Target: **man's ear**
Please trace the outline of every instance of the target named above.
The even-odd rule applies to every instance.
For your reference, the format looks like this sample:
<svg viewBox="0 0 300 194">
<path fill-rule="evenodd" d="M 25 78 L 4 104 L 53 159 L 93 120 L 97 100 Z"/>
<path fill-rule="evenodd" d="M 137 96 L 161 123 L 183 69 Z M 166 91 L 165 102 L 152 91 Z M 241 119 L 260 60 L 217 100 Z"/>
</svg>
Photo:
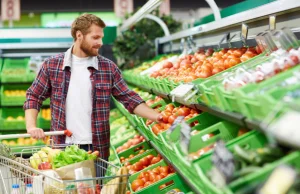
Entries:
<svg viewBox="0 0 300 194">
<path fill-rule="evenodd" d="M 83 35 L 81 31 L 77 30 L 79 31 L 76 31 L 76 39 L 81 40 L 82 40 Z"/>
</svg>

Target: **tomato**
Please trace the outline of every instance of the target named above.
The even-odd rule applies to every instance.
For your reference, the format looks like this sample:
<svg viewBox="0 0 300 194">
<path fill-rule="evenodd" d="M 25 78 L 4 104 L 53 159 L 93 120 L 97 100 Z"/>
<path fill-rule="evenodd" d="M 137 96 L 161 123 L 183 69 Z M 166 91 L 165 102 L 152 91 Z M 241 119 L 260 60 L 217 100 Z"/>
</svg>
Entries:
<svg viewBox="0 0 300 194">
<path fill-rule="evenodd" d="M 159 162 L 161 159 L 160 157 L 155 157 L 151 160 L 151 164 L 155 164 Z"/>
<path fill-rule="evenodd" d="M 156 182 L 164 178 L 163 176 L 159 175 L 158 174 L 155 178 L 155 180 Z"/>
<path fill-rule="evenodd" d="M 149 175 L 148 177 L 144 177 L 140 179 L 145 183 L 149 181 L 150 179 Z"/>
<path fill-rule="evenodd" d="M 156 175 L 160 174 L 159 167 L 152 169 L 152 172 L 156 174 Z"/>
<path fill-rule="evenodd" d="M 171 125 L 177 117 L 175 115 L 171 115 L 168 120 L 168 121 Z"/>
<path fill-rule="evenodd" d="M 135 162 L 137 163 L 133 164 L 133 170 L 138 171 L 139 171 L 143 169 L 143 164 L 140 162 Z"/>
<path fill-rule="evenodd" d="M 186 116 L 190 114 L 190 109 L 185 107 L 184 108 L 180 108 L 178 111 L 178 116 Z"/>
<path fill-rule="evenodd" d="M 161 173 L 159 174 L 164 178 L 168 176 L 168 173 L 163 172 Z"/>
<path fill-rule="evenodd" d="M 163 118 L 163 122 L 168 123 L 168 120 L 171 115 L 171 112 L 167 111 L 164 111 L 161 113 Z"/>
<path fill-rule="evenodd" d="M 218 73 L 223 71 L 224 69 L 217 67 L 215 67 L 212 72 L 213 76 L 214 75 Z"/>
<path fill-rule="evenodd" d="M 233 55 L 234 55 L 239 58 L 239 56 L 240 58 L 243 54 L 242 50 L 238 49 L 234 51 L 233 50 Z"/>
<path fill-rule="evenodd" d="M 161 166 L 159 170 L 160 172 L 161 173 L 168 173 L 169 171 L 169 167 L 167 166 L 162 166 L 162 168 Z"/>
<path fill-rule="evenodd" d="M 164 124 L 164 130 L 166 130 L 170 128 L 171 126 L 171 124 L 167 123 L 168 124 Z"/>
<path fill-rule="evenodd" d="M 156 124 L 152 126 L 152 129 L 153 133 L 157 135 L 161 129 L 161 125 L 160 124 Z"/>
<path fill-rule="evenodd" d="M 248 60 L 253 57 L 253 55 L 248 53 L 246 53 L 242 55 L 240 59 L 243 63 L 244 62 Z"/>
<path fill-rule="evenodd" d="M 168 104 L 167 106 L 166 104 L 165 111 L 165 112 L 169 111 L 167 112 L 172 112 L 174 108 L 174 105 L 172 104 Z"/>
<path fill-rule="evenodd" d="M 229 62 L 229 66 L 232 67 L 240 63 L 242 61 L 238 58 L 231 58 Z"/>
<path fill-rule="evenodd" d="M 148 166 L 150 163 L 150 162 L 147 157 L 143 157 L 145 158 L 140 159 L 141 164 L 144 166 Z"/>
<path fill-rule="evenodd" d="M 131 187 L 133 190 L 134 191 L 135 191 L 140 187 L 144 186 L 144 182 L 140 179 L 137 179 L 133 181 L 131 185 Z"/>
<path fill-rule="evenodd" d="M 154 155 L 151 154 L 145 157 L 149 158 L 147 159 L 150 161 L 154 158 Z M 151 163 L 152 162 L 150 162 L 150 163 Z"/>
<path fill-rule="evenodd" d="M 163 64 L 163 68 L 172 68 L 173 66 L 172 62 L 167 61 Z"/>
<path fill-rule="evenodd" d="M 156 174 L 152 172 L 151 172 L 149 174 L 149 180 L 153 182 L 154 180 L 155 182 Z"/>
<path fill-rule="evenodd" d="M 191 63 L 195 63 L 199 60 L 195 57 L 194 57 L 191 59 Z"/>
</svg>

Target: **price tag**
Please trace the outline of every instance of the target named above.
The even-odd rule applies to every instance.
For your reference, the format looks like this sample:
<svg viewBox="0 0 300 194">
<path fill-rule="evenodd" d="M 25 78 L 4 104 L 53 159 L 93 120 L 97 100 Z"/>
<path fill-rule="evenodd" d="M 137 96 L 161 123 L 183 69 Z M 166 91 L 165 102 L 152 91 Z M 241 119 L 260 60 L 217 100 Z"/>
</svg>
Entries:
<svg viewBox="0 0 300 194">
<path fill-rule="evenodd" d="M 281 141 L 290 145 L 296 148 L 300 148 L 300 140 L 299 142 L 300 136 L 299 124 L 300 116 L 300 112 L 292 110 L 285 113 L 278 119 L 270 125 L 267 129 L 267 131 Z"/>
<path fill-rule="evenodd" d="M 180 135 L 181 133 L 180 139 L 180 143 L 182 151 L 187 155 L 188 155 L 190 142 L 191 136 L 191 128 L 186 122 L 182 122 L 181 124 L 181 128 Z"/>
<path fill-rule="evenodd" d="M 189 104 L 188 102 L 191 98 L 197 94 L 198 90 L 193 83 L 189 83 L 187 84 L 182 84 L 180 85 L 170 92 L 170 95 L 173 102 L 175 101 L 175 99 L 179 102 L 183 103 L 184 104 Z"/>
<path fill-rule="evenodd" d="M 178 116 L 174 121 L 173 123 L 167 131 L 168 134 L 171 134 L 175 129 L 178 125 L 179 124 L 184 120 L 184 116 Z"/>
<path fill-rule="evenodd" d="M 241 34 L 241 38 L 244 44 L 245 46 L 246 44 L 246 42 L 248 34 L 248 25 L 247 25 L 244 23 L 242 23 Z"/>
<path fill-rule="evenodd" d="M 271 31 L 276 29 L 276 15 L 273 15 L 269 16 L 269 30 Z"/>
<path fill-rule="evenodd" d="M 224 142 L 222 141 L 218 141 L 215 146 L 213 155 L 212 156 L 212 161 L 215 167 L 215 171 L 219 173 L 216 173 L 219 178 L 220 174 L 222 178 L 223 177 L 224 180 L 219 182 L 214 183 L 219 185 L 218 186 L 222 187 L 225 186 L 224 183 L 229 183 L 232 178 L 235 170 L 235 166 L 233 154 L 227 149 Z M 217 175 L 212 175 L 215 176 Z"/>
</svg>

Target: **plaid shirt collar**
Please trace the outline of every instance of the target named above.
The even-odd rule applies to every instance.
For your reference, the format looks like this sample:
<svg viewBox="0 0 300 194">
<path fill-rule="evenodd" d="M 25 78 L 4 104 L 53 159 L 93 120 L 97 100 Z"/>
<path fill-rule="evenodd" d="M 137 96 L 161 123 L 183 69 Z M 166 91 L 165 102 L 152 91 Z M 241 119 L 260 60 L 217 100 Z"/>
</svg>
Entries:
<svg viewBox="0 0 300 194">
<path fill-rule="evenodd" d="M 70 48 L 65 52 L 63 62 L 63 66 L 62 68 L 64 71 L 65 67 L 70 67 L 71 69 L 72 65 L 72 50 L 74 45 L 72 45 L 71 48 Z M 97 56 L 93 56 L 92 59 L 92 64 L 89 64 L 88 67 L 92 67 L 96 69 L 97 70 L 99 70 L 98 61 L 98 60 Z"/>
</svg>

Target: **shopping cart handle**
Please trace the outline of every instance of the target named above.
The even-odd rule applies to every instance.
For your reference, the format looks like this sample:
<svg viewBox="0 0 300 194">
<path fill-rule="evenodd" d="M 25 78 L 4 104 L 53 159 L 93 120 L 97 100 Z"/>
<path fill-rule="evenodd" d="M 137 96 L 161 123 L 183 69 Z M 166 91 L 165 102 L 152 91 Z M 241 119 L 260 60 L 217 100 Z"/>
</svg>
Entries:
<svg viewBox="0 0 300 194">
<path fill-rule="evenodd" d="M 45 136 L 52 136 L 65 135 L 69 137 L 73 136 L 72 135 L 72 132 L 68 130 L 63 130 L 65 131 L 60 131 L 44 132 Z M 31 137 L 31 135 L 29 134 L 11 134 L 9 135 L 0 135 L 0 140 L 3 139 L 11 139 L 20 138 Z"/>
</svg>

